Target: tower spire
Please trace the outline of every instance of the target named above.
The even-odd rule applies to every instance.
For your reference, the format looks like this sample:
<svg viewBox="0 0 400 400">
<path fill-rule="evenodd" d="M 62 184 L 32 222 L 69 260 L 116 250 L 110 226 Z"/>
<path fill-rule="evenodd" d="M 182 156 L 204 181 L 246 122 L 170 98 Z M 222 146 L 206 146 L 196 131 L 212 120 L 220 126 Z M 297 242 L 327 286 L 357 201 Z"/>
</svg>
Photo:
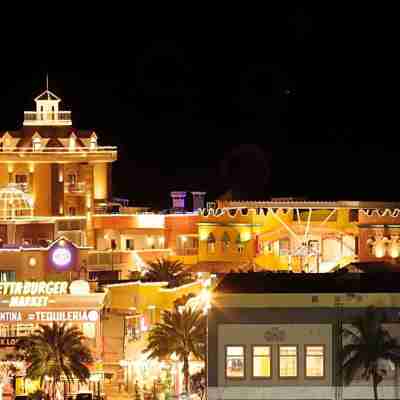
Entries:
<svg viewBox="0 0 400 400">
<path fill-rule="evenodd" d="M 48 79 L 48 73 L 46 73 L 46 89 L 48 100 L 49 98 L 49 94 Z"/>
</svg>

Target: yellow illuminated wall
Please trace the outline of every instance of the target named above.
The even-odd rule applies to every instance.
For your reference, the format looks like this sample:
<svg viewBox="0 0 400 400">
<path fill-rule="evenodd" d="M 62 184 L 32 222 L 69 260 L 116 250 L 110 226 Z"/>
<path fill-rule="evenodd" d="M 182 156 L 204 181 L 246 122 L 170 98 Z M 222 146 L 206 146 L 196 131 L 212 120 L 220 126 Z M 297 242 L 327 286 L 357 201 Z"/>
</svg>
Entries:
<svg viewBox="0 0 400 400">
<path fill-rule="evenodd" d="M 107 163 L 95 163 L 94 166 L 94 200 L 103 200 L 108 198 L 108 167 Z"/>
<path fill-rule="evenodd" d="M 51 164 L 45 164 L 39 163 L 35 165 L 35 169 L 33 177 L 33 196 L 35 203 L 34 214 L 38 216 L 48 216 L 52 215 L 52 204 L 51 175 Z"/>
<path fill-rule="evenodd" d="M 348 209 L 338 209 L 331 215 L 332 210 L 312 210 L 308 228 L 309 211 L 302 210 L 299 221 L 295 209 L 277 209 L 273 211 L 269 209 L 261 210 L 249 209 L 247 213 L 243 212 L 239 209 L 222 209 L 201 216 L 199 222 L 199 262 L 226 262 L 235 263 L 238 267 L 249 262 L 254 262 L 258 266 L 274 270 L 303 269 L 304 260 L 299 257 L 290 257 L 286 255 L 279 254 L 275 251 L 264 251 L 263 243 L 272 243 L 284 239 L 288 239 L 290 251 L 301 246 L 305 232 L 308 231 L 306 240 L 317 239 L 331 235 L 345 236 L 349 235 L 358 236 L 358 228 L 356 222 L 350 221 L 350 214 Z M 343 262 L 347 263 L 353 261 L 355 257 L 347 257 L 346 260 L 336 260 L 339 264 Z"/>
</svg>

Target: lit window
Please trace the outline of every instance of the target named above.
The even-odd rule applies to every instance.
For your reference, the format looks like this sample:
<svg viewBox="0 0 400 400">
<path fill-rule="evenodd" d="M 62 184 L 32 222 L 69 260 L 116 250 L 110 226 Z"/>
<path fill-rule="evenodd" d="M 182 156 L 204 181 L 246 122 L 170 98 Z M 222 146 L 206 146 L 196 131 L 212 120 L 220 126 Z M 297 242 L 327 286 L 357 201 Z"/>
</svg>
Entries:
<svg viewBox="0 0 400 400">
<path fill-rule="evenodd" d="M 41 142 L 40 138 L 36 137 L 37 138 L 34 138 L 32 143 L 33 149 L 33 151 L 39 151 L 41 146 Z"/>
<path fill-rule="evenodd" d="M 82 326 L 82 332 L 85 337 L 91 339 L 95 338 L 95 324 L 91 322 L 87 323 L 83 323 Z"/>
<path fill-rule="evenodd" d="M 95 149 L 97 146 L 97 139 L 94 137 L 93 136 L 90 140 L 90 149 Z"/>
<path fill-rule="evenodd" d="M 324 377 L 324 346 L 306 346 L 306 377 L 316 378 L 317 377 Z"/>
<path fill-rule="evenodd" d="M 244 365 L 245 367 L 244 352 L 244 346 L 226 346 L 226 378 L 244 378 L 245 374 Z"/>
<path fill-rule="evenodd" d="M 297 377 L 297 346 L 279 346 L 279 376 L 283 378 L 288 378 Z"/>
<path fill-rule="evenodd" d="M 70 137 L 69 142 L 69 146 L 70 150 L 75 150 L 76 148 L 76 139 L 74 137 Z"/>
<path fill-rule="evenodd" d="M 271 377 L 271 346 L 253 346 L 253 378 L 267 378 Z"/>
<path fill-rule="evenodd" d="M 210 233 L 207 240 L 207 249 L 208 253 L 215 253 L 215 243 L 216 241 L 214 235 L 211 233 Z"/>
</svg>

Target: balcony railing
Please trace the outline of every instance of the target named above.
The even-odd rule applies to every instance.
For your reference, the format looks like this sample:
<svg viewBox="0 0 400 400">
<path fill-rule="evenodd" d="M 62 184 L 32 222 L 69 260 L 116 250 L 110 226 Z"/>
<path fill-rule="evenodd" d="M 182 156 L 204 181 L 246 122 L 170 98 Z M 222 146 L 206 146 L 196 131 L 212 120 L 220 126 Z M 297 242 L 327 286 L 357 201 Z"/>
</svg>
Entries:
<svg viewBox="0 0 400 400">
<path fill-rule="evenodd" d="M 12 185 L 16 188 L 26 193 L 29 193 L 31 190 L 29 183 L 16 183 Z"/>
<path fill-rule="evenodd" d="M 64 192 L 67 193 L 73 194 L 84 193 L 86 189 L 86 185 L 85 182 L 70 183 L 66 182 L 64 185 Z"/>
<path fill-rule="evenodd" d="M 174 252 L 176 255 L 181 256 L 189 256 L 198 255 L 199 249 L 197 248 L 181 248 L 179 249 L 175 249 Z"/>
<path fill-rule="evenodd" d="M 71 111 L 46 112 L 24 111 L 24 125 L 72 125 L 71 115 Z"/>
</svg>

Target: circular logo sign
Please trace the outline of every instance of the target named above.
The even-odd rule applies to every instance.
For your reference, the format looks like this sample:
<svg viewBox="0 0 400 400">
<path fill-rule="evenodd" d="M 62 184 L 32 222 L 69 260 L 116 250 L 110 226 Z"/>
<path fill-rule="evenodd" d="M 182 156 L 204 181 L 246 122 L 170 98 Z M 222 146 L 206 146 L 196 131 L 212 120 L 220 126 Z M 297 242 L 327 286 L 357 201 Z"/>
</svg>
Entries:
<svg viewBox="0 0 400 400">
<path fill-rule="evenodd" d="M 68 265 L 71 261 L 72 257 L 71 252 L 68 248 L 59 248 L 55 249 L 52 255 L 52 260 L 57 266 L 61 266 L 62 267 Z"/>
<path fill-rule="evenodd" d="M 97 321 L 99 316 L 98 317 L 98 312 L 93 310 L 91 311 L 89 311 L 88 316 L 88 320 L 92 322 L 93 322 Z"/>
</svg>

